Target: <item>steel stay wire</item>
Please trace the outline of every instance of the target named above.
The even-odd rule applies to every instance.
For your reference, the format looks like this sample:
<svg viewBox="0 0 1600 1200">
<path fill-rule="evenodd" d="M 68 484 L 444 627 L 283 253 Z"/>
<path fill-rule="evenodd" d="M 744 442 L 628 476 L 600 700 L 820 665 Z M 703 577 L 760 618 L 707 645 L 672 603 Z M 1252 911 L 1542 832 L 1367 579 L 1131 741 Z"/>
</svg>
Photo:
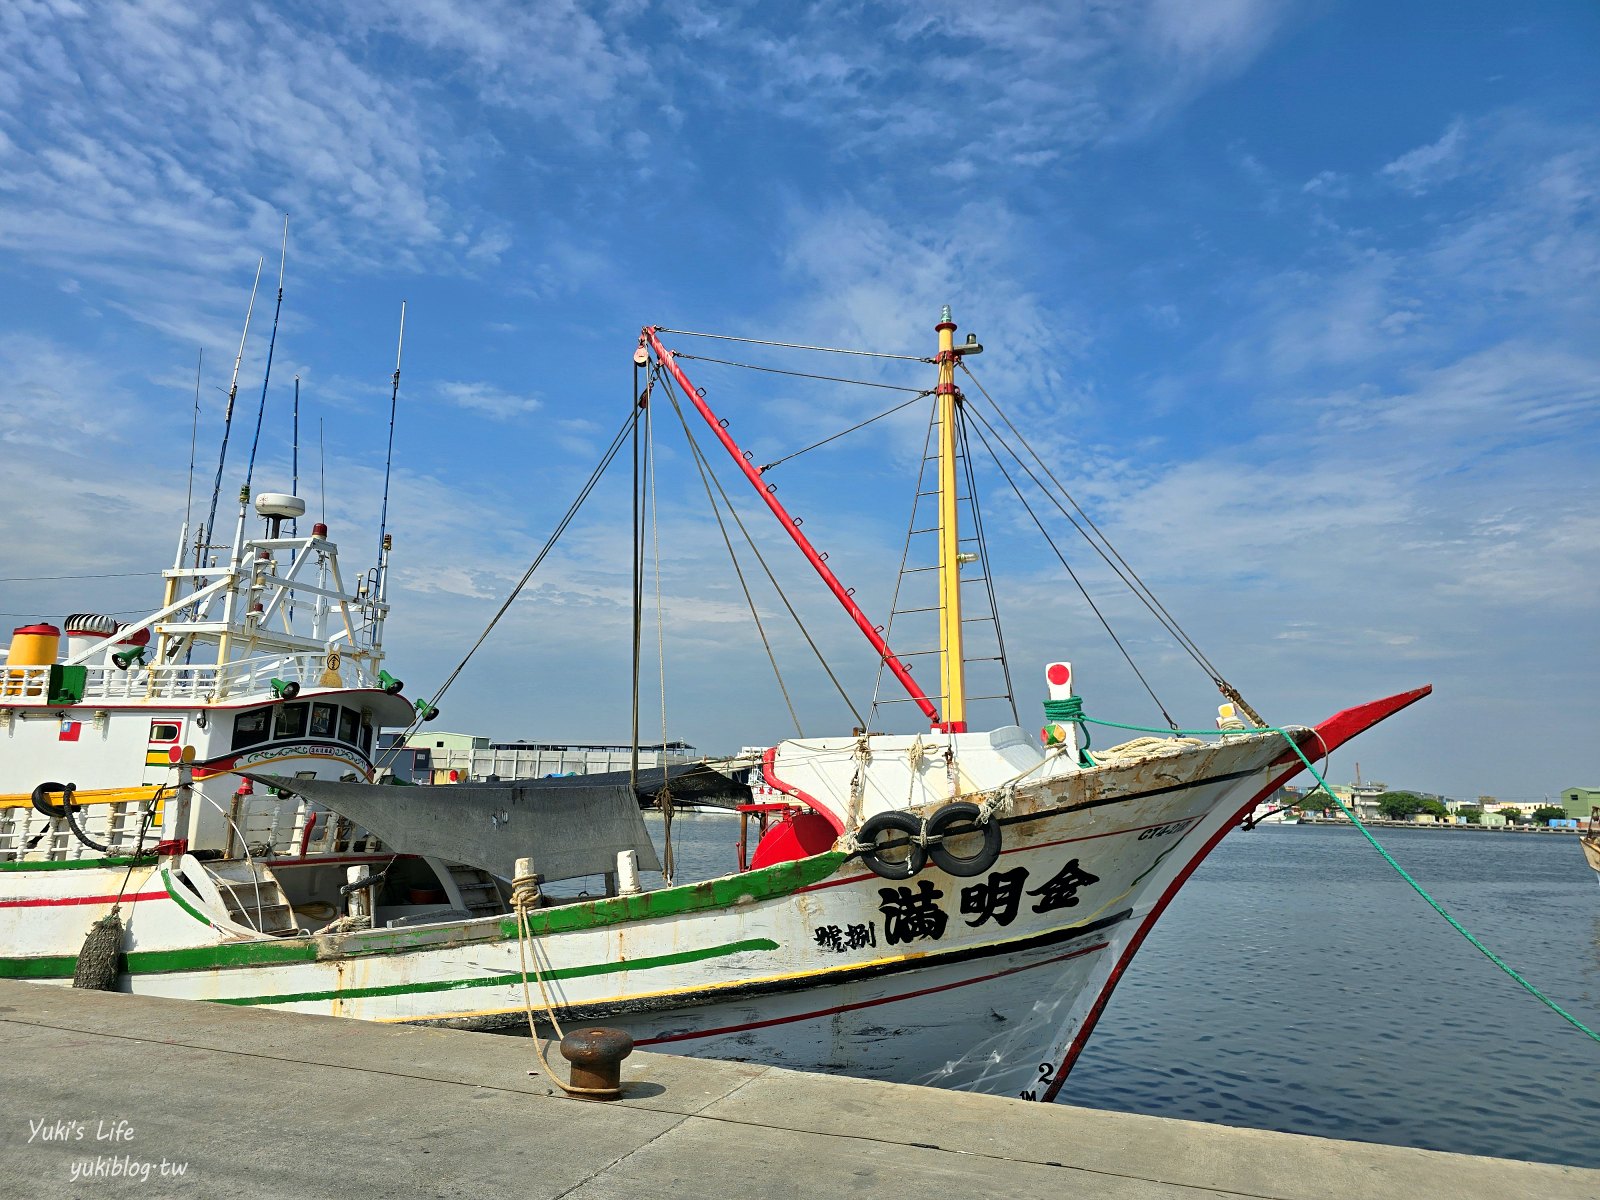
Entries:
<svg viewBox="0 0 1600 1200">
<path fill-rule="evenodd" d="M 468 651 L 428 702 L 428 708 L 436 708 L 439 701 L 461 673 L 520 594 L 571 522 L 623 445 L 636 418 L 636 410 L 631 412 L 603 455 L 599 463 L 518 582 Z M 389 749 L 388 754 L 375 765 L 382 766 L 391 761 L 403 746 L 405 738 L 418 728 L 423 719 L 421 711 Z"/>
<path fill-rule="evenodd" d="M 1055 507 L 1152 615 L 1214 682 L 1220 684 L 1225 682 L 1219 672 L 1151 595 L 1147 595 L 1142 582 L 1137 587 L 1126 572 L 1115 563 L 1107 552 L 1062 505 L 1025 462 L 981 413 L 974 410 L 974 415 L 982 426 L 990 432 L 1040 491 Z M 991 447 L 990 452 L 999 467 L 999 460 Z"/>
<path fill-rule="evenodd" d="M 681 361 L 697 361 L 766 373 L 823 381 L 840 383 L 922 395 L 931 394 L 930 390 L 921 390 L 905 385 L 893 384 L 791 370 L 739 362 L 706 356 L 677 352 L 674 356 Z"/>
<path fill-rule="evenodd" d="M 1047 465 L 963 360 L 960 365 L 986 400 L 1055 487 L 1067 500 L 1099 538 L 1099 542 L 1090 537 L 1038 479 L 1010 446 L 989 426 L 996 437 L 1040 489 L 1047 495 L 1085 540 L 1106 562 L 1165 628 L 1216 683 L 1226 683 L 1221 673 L 1154 594 L 1082 507 L 1056 478 Z M 981 413 L 976 413 L 981 423 L 988 425 Z"/>
<path fill-rule="evenodd" d="M 895 587 L 891 598 L 889 614 L 884 631 L 885 641 L 893 631 L 894 618 L 899 615 L 898 600 L 907 573 L 906 564 L 909 559 L 911 539 L 916 531 L 916 522 L 928 461 L 928 449 L 931 444 L 935 415 L 930 411 L 918 474 L 909 515 L 907 533 L 903 543 L 902 557 L 896 576 Z M 880 701 L 882 678 L 887 660 L 880 655 L 869 713 L 876 717 L 879 705 L 890 701 Z M 947 698 L 940 696 L 941 704 Z"/>
<path fill-rule="evenodd" d="M 1042 521 L 1029 504 L 1015 481 L 1007 471 L 980 428 L 977 432 L 981 443 L 994 461 L 998 469 L 1062 565 L 1107 633 L 1173 730 L 1177 730 L 1177 725 L 1132 657 L 1088 591 L 1084 584 L 1055 543 Z"/>
<path fill-rule="evenodd" d="M 981 568 L 998 646 L 999 659 L 1014 723 L 1021 725 L 1007 656 L 981 512 L 976 477 L 969 445 L 967 424 L 964 418 L 965 405 L 959 392 L 952 407 L 966 477 Z"/>
<path fill-rule="evenodd" d="M 757 468 L 758 473 L 763 474 L 773 468 L 865 427 L 877 421 L 900 411 L 921 399 L 933 393 L 929 390 L 924 390 L 914 395 L 909 399 L 859 423 Z"/>
<path fill-rule="evenodd" d="M 698 444 L 694 441 L 687 421 L 675 397 L 669 391 L 668 395 L 693 451 L 698 473 L 727 549 L 742 591 L 794 725 L 798 736 L 803 738 L 805 733 L 784 680 L 777 660 L 728 534 L 719 506 L 713 494 L 708 476 L 709 467 L 704 461 Z"/>
<path fill-rule="evenodd" d="M 846 355 L 925 363 L 934 363 L 934 359 L 928 357 L 895 354 L 873 351 L 810 345 L 668 328 L 663 326 L 655 326 L 655 332 L 659 334 L 673 334 L 780 348 L 825 352 Z"/>
<path fill-rule="evenodd" d="M 835 674 L 760 551 L 716 474 L 712 470 L 710 478 L 756 559 L 832 684 L 858 723 L 864 727 L 866 723 Z M 677 387 L 670 375 L 658 372 L 657 377 L 666 389 L 669 399 L 682 420 L 683 416 L 676 399 Z M 690 446 L 699 458 L 705 456 L 691 432 L 688 436 Z"/>
</svg>

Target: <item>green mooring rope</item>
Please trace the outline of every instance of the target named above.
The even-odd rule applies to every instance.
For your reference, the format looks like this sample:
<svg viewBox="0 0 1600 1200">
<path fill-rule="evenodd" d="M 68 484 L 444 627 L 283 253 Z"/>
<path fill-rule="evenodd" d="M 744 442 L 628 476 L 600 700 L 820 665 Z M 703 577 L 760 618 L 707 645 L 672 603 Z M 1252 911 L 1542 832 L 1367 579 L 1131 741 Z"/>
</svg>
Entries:
<svg viewBox="0 0 1600 1200">
<path fill-rule="evenodd" d="M 1316 781 L 1319 789 L 1328 795 L 1368 841 L 1418 895 L 1479 951 L 1530 994 L 1595 1042 L 1600 1043 L 1600 1035 L 1563 1008 L 1499 957 L 1470 932 L 1403 868 L 1377 840 L 1355 814 L 1333 791 L 1286 729 L 1268 726 L 1235 730 L 1176 730 L 1149 728 L 1093 719 L 1082 715 L 1080 698 L 1073 697 L 1077 704 L 1077 715 L 1068 719 L 1134 732 L 1172 736 L 1214 736 L 1220 732 L 1223 736 L 1267 732 L 1281 735 Z M 1051 711 L 1051 706 L 1071 701 L 1045 701 L 1047 716 Z"/>
<path fill-rule="evenodd" d="M 1078 749 L 1079 767 L 1090 768 L 1097 765 L 1089 753 L 1091 743 L 1090 734 L 1084 723 L 1087 719 L 1083 712 L 1082 697 L 1072 696 L 1062 699 L 1048 699 L 1043 702 L 1047 720 L 1054 722 L 1078 723 L 1082 738 L 1082 742 Z"/>
</svg>

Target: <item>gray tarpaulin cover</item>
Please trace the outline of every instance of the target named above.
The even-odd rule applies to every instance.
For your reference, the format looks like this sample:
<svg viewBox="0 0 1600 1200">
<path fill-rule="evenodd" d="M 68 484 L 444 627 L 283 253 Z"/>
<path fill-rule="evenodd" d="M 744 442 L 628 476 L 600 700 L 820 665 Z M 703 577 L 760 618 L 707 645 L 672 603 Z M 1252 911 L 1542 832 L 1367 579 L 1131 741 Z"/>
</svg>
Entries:
<svg viewBox="0 0 1600 1200">
<path fill-rule="evenodd" d="M 505 879 L 514 876 L 517 857 L 531 857 L 535 870 L 551 881 L 614 871 L 618 851 L 636 850 L 640 870 L 660 871 L 660 863 L 645 826 L 634 791 L 625 782 L 586 787 L 574 779 L 525 782 L 495 786 L 413 787 L 296 779 L 252 773 L 245 776 L 268 787 L 286 790 L 327 807 L 383 840 L 387 847 L 402 853 L 432 856 L 481 868 Z"/>
</svg>

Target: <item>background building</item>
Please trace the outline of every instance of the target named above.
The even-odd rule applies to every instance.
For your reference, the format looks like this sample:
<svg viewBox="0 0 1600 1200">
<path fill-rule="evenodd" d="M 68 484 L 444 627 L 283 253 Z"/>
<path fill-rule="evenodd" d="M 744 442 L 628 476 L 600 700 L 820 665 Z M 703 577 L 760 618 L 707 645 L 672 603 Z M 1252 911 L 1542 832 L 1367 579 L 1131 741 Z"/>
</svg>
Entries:
<svg viewBox="0 0 1600 1200">
<path fill-rule="evenodd" d="M 1569 787 L 1562 790 L 1557 802 L 1565 809 L 1568 817 L 1586 821 L 1594 807 L 1600 807 L 1600 788 Z"/>
</svg>

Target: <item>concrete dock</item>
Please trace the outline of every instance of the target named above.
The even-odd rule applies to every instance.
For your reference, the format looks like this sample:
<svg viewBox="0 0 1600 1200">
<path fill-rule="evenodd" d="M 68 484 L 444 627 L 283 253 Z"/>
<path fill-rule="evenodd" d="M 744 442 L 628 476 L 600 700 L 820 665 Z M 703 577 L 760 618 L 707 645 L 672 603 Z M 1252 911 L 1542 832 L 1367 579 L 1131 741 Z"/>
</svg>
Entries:
<svg viewBox="0 0 1600 1200">
<path fill-rule="evenodd" d="M 527 1040 L 444 1030 L 399 1027 L 0 981 L 6 1080 L 0 1091 L 0 1197 L 175 1195 L 261 1197 L 516 1197 L 528 1200 L 735 1197 L 1103 1197 L 1115 1200 L 1448 1198 L 1452 1200 L 1600 1198 L 1600 1171 L 1338 1141 L 804 1074 L 763 1067 L 640 1053 L 627 1060 L 624 1101 L 588 1104 L 552 1093 Z"/>
</svg>

